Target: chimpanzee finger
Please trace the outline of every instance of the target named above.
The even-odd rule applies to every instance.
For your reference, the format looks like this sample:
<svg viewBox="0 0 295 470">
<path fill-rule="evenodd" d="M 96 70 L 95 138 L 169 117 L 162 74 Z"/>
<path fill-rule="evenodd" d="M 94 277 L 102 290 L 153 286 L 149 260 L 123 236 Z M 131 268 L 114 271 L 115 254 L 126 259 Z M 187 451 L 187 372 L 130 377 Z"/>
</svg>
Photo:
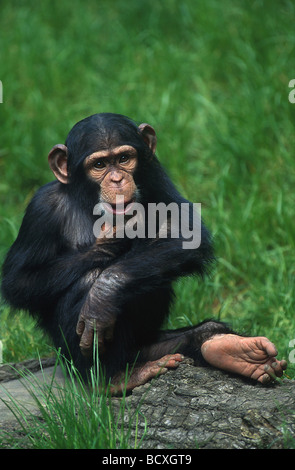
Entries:
<svg viewBox="0 0 295 470">
<path fill-rule="evenodd" d="M 83 333 L 81 337 L 80 344 L 79 344 L 81 351 L 84 356 L 89 356 L 92 354 L 93 346 L 94 331 L 93 327 L 93 323 L 86 320 L 84 323 L 84 329 Z"/>
<path fill-rule="evenodd" d="M 85 321 L 83 320 L 79 320 L 76 327 L 76 334 L 81 337 L 83 333 L 85 326 Z"/>
</svg>

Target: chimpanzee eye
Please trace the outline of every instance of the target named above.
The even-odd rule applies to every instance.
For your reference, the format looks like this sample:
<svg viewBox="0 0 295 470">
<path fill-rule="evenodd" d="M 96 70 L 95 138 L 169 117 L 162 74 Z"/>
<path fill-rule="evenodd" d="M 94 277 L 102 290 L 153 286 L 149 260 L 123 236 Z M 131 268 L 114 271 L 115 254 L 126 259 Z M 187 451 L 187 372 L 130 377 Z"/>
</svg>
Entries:
<svg viewBox="0 0 295 470">
<path fill-rule="evenodd" d="M 119 160 L 119 163 L 127 163 L 129 160 L 129 156 L 127 155 L 122 155 Z"/>
<path fill-rule="evenodd" d="M 97 169 L 101 169 L 105 167 L 105 163 L 103 161 L 99 160 L 94 163 L 94 167 Z"/>
</svg>

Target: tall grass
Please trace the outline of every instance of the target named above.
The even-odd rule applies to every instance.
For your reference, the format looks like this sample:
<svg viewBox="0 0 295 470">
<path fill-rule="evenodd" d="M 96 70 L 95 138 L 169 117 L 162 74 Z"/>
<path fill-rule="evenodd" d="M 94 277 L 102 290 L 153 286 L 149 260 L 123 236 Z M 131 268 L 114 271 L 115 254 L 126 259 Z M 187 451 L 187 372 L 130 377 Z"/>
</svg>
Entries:
<svg viewBox="0 0 295 470">
<path fill-rule="evenodd" d="M 295 78 L 295 57 L 294 2 L 290 0 L 221 1 L 165 0 L 160 2 L 131 0 L 63 1 L 3 0 L 1 4 L 0 27 L 0 78 L 3 84 L 3 102 L 0 106 L 0 224 L 0 254 L 2 258 L 15 237 L 26 205 L 37 188 L 52 179 L 46 160 L 47 153 L 55 143 L 63 142 L 68 131 L 75 122 L 92 113 L 103 111 L 123 113 L 139 121 L 150 122 L 158 132 L 158 156 L 183 194 L 194 202 L 202 202 L 202 215 L 214 235 L 218 264 L 211 276 L 203 282 L 193 279 L 176 283 L 177 300 L 167 324 L 173 328 L 213 317 L 229 322 L 239 331 L 268 336 L 278 347 L 280 356 L 288 359 L 290 339 L 295 338 L 294 299 L 295 234 L 294 217 L 295 195 L 294 135 L 295 105 L 288 101 L 290 79 Z M 36 348 L 46 352 L 48 339 L 33 333 L 33 325 L 25 320 L 8 320 L 8 309 L 1 306 L 0 337 L 4 345 L 4 360 L 36 356 Z"/>
<path fill-rule="evenodd" d="M 28 371 L 19 372 L 23 384 L 33 399 L 36 410 L 32 410 L 7 392 L 7 399 L 1 398 L 11 411 L 18 423 L 13 434 L 4 430 L 0 430 L 0 446 L 12 448 L 56 449 L 138 449 L 145 435 L 146 423 L 145 429 L 141 428 L 141 436 L 138 435 L 138 421 L 146 422 L 140 411 L 140 405 L 131 410 L 126 401 L 126 390 L 123 391 L 123 396 L 118 400 L 110 395 L 110 385 L 105 382 L 103 374 L 100 369 L 98 356 L 90 373 L 89 383 L 85 383 L 72 363 L 66 360 L 58 353 L 55 369 L 51 378 L 46 377 L 44 370 L 42 380 Z M 56 377 L 57 365 L 61 368 L 64 381 Z"/>
</svg>

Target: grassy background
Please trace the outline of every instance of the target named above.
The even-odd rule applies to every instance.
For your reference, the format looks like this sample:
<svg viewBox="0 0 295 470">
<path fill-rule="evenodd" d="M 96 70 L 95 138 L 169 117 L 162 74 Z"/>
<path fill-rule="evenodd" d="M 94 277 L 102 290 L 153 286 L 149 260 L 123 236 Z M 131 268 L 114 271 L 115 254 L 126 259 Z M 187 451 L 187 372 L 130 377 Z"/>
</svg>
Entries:
<svg viewBox="0 0 295 470">
<path fill-rule="evenodd" d="M 293 1 L 283 0 L 229 1 L 164 0 L 157 2 L 150 0 L 87 0 L 41 0 L 2 0 L 0 7 L 0 78 L 3 84 L 3 102 L 0 106 L 0 262 L 15 238 L 26 206 L 36 189 L 53 178 L 47 164 L 47 153 L 55 143 L 64 142 L 66 135 L 75 122 L 93 113 L 107 111 L 125 114 L 138 121 L 150 122 L 158 132 L 158 156 L 184 195 L 194 202 L 202 202 L 202 215 L 214 234 L 218 264 L 212 276 L 201 283 L 192 278 L 176 284 L 178 298 L 168 323 L 172 327 L 182 326 L 212 317 L 231 322 L 235 329 L 269 337 L 278 347 L 281 357 L 288 357 L 290 340 L 295 338 L 294 293 L 295 258 L 294 245 L 295 168 L 294 159 L 295 104 L 288 102 L 288 83 L 295 75 L 295 9 Z M 46 353 L 50 350 L 49 341 L 24 314 L 10 315 L 7 307 L 1 305 L 0 333 L 5 361 L 14 361 Z M 294 364 L 289 373 L 294 377 Z"/>
</svg>

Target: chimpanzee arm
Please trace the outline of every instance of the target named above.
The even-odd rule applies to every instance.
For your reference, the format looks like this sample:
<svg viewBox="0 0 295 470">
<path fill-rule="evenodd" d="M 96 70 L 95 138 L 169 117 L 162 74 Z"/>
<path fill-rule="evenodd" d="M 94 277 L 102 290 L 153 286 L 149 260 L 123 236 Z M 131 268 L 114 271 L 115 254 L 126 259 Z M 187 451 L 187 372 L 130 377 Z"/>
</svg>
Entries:
<svg viewBox="0 0 295 470">
<path fill-rule="evenodd" d="M 73 285 L 82 279 L 87 276 L 87 266 L 88 268 L 88 274 L 95 272 L 97 277 L 101 271 L 98 267 L 94 268 L 94 264 L 95 252 L 89 252 L 85 254 L 68 254 L 45 262 L 41 265 L 28 264 L 20 265 L 14 262 L 13 258 L 23 256 L 23 251 L 14 247 L 7 257 L 3 269 L 2 292 L 5 299 L 16 309 L 24 309 L 33 313 L 37 313 L 41 314 L 54 308 L 57 300 Z M 96 258 L 97 265 L 104 266 L 104 262 Z"/>
<path fill-rule="evenodd" d="M 8 253 L 2 269 L 2 283 L 1 287 L 3 296 L 13 308 L 27 310 L 34 314 L 42 315 L 52 311 L 61 297 L 71 286 L 80 282 L 87 288 L 100 273 L 104 269 L 117 257 L 118 244 L 99 246 L 94 244 L 90 245 L 89 240 L 85 240 L 85 248 L 79 248 L 74 245 L 73 239 L 74 233 L 65 233 L 68 219 L 73 215 L 73 209 L 67 210 L 67 199 L 57 188 L 59 183 L 55 182 L 41 188 L 36 194 L 27 209 L 17 238 Z M 87 235 L 87 219 L 85 219 L 80 223 Z M 90 234 L 92 234 L 92 228 L 90 224 Z"/>
<path fill-rule="evenodd" d="M 77 328 L 77 333 L 81 338 L 80 347 L 85 354 L 92 351 L 93 332 L 97 331 L 98 345 L 100 352 L 104 350 L 104 340 L 111 340 L 113 327 L 117 316 L 121 311 L 122 306 L 140 294 L 147 293 L 157 288 L 169 285 L 172 281 L 180 276 L 196 273 L 204 274 L 213 257 L 208 235 L 204 230 L 204 237 L 203 244 L 196 250 L 183 249 L 182 239 L 158 239 L 154 241 L 144 241 L 136 243 L 133 249 L 117 261 L 106 268 L 94 282 L 88 293 L 87 297 L 79 317 Z"/>
</svg>

